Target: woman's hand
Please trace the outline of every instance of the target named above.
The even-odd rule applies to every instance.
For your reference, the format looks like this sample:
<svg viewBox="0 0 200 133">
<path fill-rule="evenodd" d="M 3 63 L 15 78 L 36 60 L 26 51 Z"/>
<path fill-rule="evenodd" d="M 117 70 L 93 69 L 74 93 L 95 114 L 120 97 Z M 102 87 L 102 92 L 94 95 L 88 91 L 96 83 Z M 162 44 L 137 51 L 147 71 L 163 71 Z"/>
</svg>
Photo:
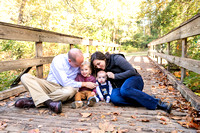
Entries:
<svg viewBox="0 0 200 133">
<path fill-rule="evenodd" d="M 108 79 L 109 78 L 114 79 L 115 77 L 114 73 L 110 72 L 107 72 Z"/>
</svg>

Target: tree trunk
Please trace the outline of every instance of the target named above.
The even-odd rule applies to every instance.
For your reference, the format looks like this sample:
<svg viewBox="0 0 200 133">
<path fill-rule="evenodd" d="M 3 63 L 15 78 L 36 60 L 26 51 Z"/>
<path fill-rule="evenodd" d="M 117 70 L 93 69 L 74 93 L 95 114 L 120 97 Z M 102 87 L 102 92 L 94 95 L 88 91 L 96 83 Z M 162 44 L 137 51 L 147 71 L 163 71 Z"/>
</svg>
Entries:
<svg viewBox="0 0 200 133">
<path fill-rule="evenodd" d="M 22 24 L 23 22 L 23 14 L 25 5 L 27 0 L 22 0 L 21 5 L 19 10 L 18 23 L 18 24 Z"/>
</svg>

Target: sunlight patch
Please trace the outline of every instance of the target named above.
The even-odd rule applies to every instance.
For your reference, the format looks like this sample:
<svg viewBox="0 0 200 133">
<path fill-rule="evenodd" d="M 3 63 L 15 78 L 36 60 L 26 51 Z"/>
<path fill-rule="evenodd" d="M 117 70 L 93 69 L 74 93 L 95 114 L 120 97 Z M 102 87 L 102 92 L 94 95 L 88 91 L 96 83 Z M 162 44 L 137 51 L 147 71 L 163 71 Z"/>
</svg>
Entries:
<svg viewBox="0 0 200 133">
<path fill-rule="evenodd" d="M 141 67 L 139 66 L 135 66 L 132 65 L 135 69 L 140 70 L 141 70 Z"/>
<path fill-rule="evenodd" d="M 153 69 L 152 68 L 148 68 L 145 70 L 149 71 L 153 71 Z"/>
<path fill-rule="evenodd" d="M 143 59 L 145 63 L 149 63 L 149 59 L 147 57 L 143 57 Z"/>
<path fill-rule="evenodd" d="M 135 57 L 134 62 L 141 62 L 141 57 Z"/>
</svg>

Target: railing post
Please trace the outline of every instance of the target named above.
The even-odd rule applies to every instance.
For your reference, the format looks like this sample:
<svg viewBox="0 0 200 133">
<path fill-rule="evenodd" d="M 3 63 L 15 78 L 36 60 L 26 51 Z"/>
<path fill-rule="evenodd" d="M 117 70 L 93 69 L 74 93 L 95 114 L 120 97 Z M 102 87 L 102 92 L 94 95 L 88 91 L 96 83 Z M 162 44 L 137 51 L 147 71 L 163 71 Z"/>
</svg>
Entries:
<svg viewBox="0 0 200 133">
<path fill-rule="evenodd" d="M 35 43 L 36 47 L 36 59 L 38 57 L 42 57 L 43 56 L 43 52 L 41 51 L 43 51 L 42 42 L 37 42 Z M 40 66 L 36 66 L 36 73 L 38 78 L 43 78 L 43 65 L 38 65 Z"/>
<path fill-rule="evenodd" d="M 183 58 L 186 57 L 187 45 L 187 38 L 183 38 L 185 39 L 182 39 L 182 56 Z M 186 73 L 186 69 L 185 68 L 181 68 L 181 82 L 182 84 L 184 77 L 185 79 Z"/>
<path fill-rule="evenodd" d="M 167 45 L 167 54 L 170 55 L 171 54 L 170 51 L 170 42 L 168 42 Z M 171 65 L 169 61 L 166 62 L 168 63 L 167 70 L 170 71 L 170 65 Z"/>
</svg>

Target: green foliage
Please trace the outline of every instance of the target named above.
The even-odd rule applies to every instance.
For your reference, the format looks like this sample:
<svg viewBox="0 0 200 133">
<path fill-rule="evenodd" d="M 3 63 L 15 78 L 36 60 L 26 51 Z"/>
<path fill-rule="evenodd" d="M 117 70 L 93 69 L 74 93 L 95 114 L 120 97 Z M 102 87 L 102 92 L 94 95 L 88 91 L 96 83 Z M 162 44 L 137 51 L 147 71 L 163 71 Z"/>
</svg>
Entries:
<svg viewBox="0 0 200 133">
<path fill-rule="evenodd" d="M 192 37 L 188 39 L 187 57 L 190 58 L 198 60 L 200 60 L 200 35 L 194 37 Z"/>
<path fill-rule="evenodd" d="M 0 91 L 6 90 L 6 89 L 10 88 L 10 86 L 14 81 L 18 75 L 15 75 L 17 74 L 12 72 L 12 71 L 4 71 L 6 72 L 1 72 L 0 75 Z"/>
<path fill-rule="evenodd" d="M 189 72 L 189 76 L 185 77 L 183 83 L 193 91 L 195 92 L 199 92 L 200 94 L 200 75 L 198 74 L 193 72 Z"/>
</svg>

